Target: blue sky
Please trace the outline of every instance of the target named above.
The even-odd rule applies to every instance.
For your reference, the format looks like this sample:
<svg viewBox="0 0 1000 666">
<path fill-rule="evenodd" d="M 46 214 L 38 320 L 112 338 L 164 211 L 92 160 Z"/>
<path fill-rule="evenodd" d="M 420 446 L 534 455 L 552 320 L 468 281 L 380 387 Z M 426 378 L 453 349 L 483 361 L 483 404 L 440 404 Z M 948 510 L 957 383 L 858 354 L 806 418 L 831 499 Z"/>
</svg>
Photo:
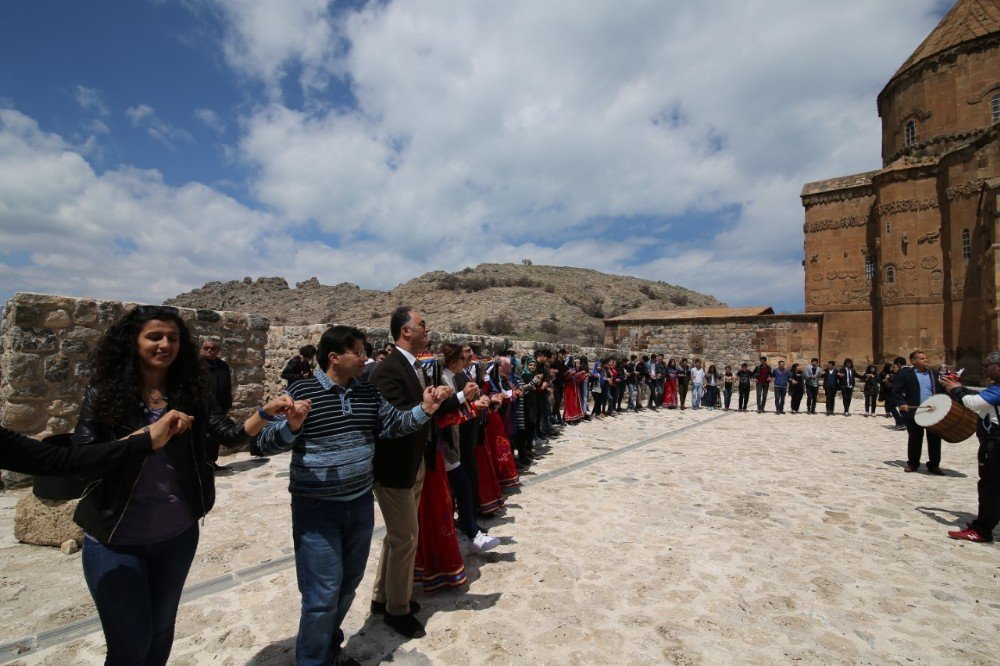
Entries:
<svg viewBox="0 0 1000 666">
<path fill-rule="evenodd" d="M 455 270 L 487 260 L 571 265 L 662 280 L 715 295 L 733 305 L 766 304 L 785 311 L 802 308 L 802 211 L 798 197 L 802 183 L 879 167 L 879 136 L 874 96 L 951 5 L 937 0 L 815 2 L 714 0 L 702 3 L 451 3 L 434 0 L 363 2 L 229 0 L 9 1 L 0 4 L 0 300 L 20 290 L 155 302 L 213 280 L 272 275 L 386 289 L 431 269 Z"/>
</svg>

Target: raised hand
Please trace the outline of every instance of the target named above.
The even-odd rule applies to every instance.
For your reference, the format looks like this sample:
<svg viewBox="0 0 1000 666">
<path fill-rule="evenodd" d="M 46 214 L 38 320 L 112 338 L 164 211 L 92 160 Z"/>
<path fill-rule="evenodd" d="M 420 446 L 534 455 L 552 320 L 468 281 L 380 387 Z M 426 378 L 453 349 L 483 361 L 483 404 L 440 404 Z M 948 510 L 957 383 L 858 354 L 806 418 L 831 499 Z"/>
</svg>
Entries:
<svg viewBox="0 0 1000 666">
<path fill-rule="evenodd" d="M 166 445 L 173 436 L 184 432 L 192 426 L 194 419 L 195 418 L 177 410 L 170 410 L 164 414 L 154 423 L 149 426 L 149 431 L 152 441 L 152 446 L 154 450 L 159 449 Z"/>
<path fill-rule="evenodd" d="M 274 416 L 281 414 L 287 414 L 288 410 L 291 409 L 294 403 L 293 399 L 287 394 L 282 394 L 270 400 L 262 409 L 269 415 Z"/>
<path fill-rule="evenodd" d="M 477 383 L 469 381 L 465 386 L 463 390 L 465 397 L 466 401 L 470 401 L 474 400 L 478 397 L 479 393 L 479 387 L 475 384 Z"/>
<path fill-rule="evenodd" d="M 435 392 L 439 402 L 442 402 L 454 394 L 454 389 L 448 386 L 442 386 L 444 385 L 435 387 Z"/>
<path fill-rule="evenodd" d="M 440 395 L 437 389 L 446 387 L 436 387 L 428 386 L 424 391 L 421 406 L 423 410 L 427 415 L 431 415 L 437 410 L 441 403 L 445 398 L 439 397 Z"/>
<path fill-rule="evenodd" d="M 284 412 L 290 428 L 293 432 L 299 430 L 304 422 L 311 408 L 311 400 L 302 400 L 298 401 L 293 401 L 291 405 Z"/>
</svg>

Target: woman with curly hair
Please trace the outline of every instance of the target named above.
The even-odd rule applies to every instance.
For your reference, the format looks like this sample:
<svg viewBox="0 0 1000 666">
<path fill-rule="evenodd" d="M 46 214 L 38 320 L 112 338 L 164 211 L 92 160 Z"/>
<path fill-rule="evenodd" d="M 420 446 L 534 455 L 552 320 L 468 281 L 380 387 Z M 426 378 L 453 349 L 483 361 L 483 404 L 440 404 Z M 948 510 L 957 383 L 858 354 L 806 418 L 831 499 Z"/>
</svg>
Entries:
<svg viewBox="0 0 1000 666">
<path fill-rule="evenodd" d="M 82 561 L 86 581 L 98 611 L 106 639 L 108 664 L 165 664 L 172 646 L 176 613 L 183 586 L 200 538 L 197 521 L 211 509 L 215 499 L 214 474 L 205 454 L 208 436 L 234 446 L 257 434 L 274 415 L 296 408 L 288 395 L 273 400 L 241 424 L 234 423 L 214 404 L 199 362 L 197 348 L 186 325 L 175 308 L 139 305 L 110 327 L 95 350 L 92 380 L 85 394 L 73 440 L 75 446 L 87 447 L 150 431 L 152 425 L 169 413 L 185 414 L 188 427 L 155 452 L 106 469 L 86 487 L 73 519 L 85 530 Z"/>
</svg>

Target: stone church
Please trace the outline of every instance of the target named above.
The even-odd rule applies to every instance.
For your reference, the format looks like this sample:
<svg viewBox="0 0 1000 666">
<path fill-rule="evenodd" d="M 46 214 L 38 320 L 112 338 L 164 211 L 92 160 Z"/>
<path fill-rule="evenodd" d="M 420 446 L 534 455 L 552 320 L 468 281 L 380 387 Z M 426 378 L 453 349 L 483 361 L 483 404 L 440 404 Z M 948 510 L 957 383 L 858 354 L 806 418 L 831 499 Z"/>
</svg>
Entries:
<svg viewBox="0 0 1000 666">
<path fill-rule="evenodd" d="M 1000 154 L 1000 0 L 959 0 L 886 84 L 876 100 L 882 124 L 882 169 L 805 184 L 801 194 L 805 215 L 804 233 L 806 313 L 822 313 L 821 346 L 822 357 L 888 360 L 917 348 L 925 349 L 933 364 L 944 362 L 979 376 L 982 353 L 1000 348 L 1000 311 L 996 300 L 1000 283 L 1000 238 L 997 231 Z"/>
</svg>

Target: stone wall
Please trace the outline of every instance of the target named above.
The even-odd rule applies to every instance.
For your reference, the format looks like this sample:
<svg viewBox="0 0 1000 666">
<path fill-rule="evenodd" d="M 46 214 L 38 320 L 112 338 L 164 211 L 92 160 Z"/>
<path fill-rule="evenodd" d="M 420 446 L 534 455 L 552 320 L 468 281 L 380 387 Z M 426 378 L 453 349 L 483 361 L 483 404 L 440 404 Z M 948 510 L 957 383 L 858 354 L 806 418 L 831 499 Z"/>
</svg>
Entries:
<svg viewBox="0 0 1000 666">
<path fill-rule="evenodd" d="M 668 358 L 701 358 L 706 365 L 715 364 L 721 368 L 727 364 L 736 367 L 743 361 L 755 365 L 760 356 L 767 356 L 775 365 L 778 360 L 784 360 L 789 364 L 796 362 L 806 362 L 819 355 L 820 335 L 822 315 L 762 315 L 753 317 L 713 318 L 695 318 L 675 320 L 606 322 L 605 346 L 612 344 L 649 353 L 661 353 Z"/>
<path fill-rule="evenodd" d="M 71 431 L 75 426 L 83 393 L 90 378 L 89 356 L 104 332 L 134 304 L 18 292 L 6 305 L 0 330 L 0 425 L 30 436 L 43 436 Z M 266 318 L 244 314 L 180 308 L 180 312 L 198 342 L 209 336 L 220 337 L 223 356 L 232 367 L 234 388 L 234 417 L 243 417 L 259 404 L 264 394 L 264 362 L 269 322 Z"/>
</svg>

